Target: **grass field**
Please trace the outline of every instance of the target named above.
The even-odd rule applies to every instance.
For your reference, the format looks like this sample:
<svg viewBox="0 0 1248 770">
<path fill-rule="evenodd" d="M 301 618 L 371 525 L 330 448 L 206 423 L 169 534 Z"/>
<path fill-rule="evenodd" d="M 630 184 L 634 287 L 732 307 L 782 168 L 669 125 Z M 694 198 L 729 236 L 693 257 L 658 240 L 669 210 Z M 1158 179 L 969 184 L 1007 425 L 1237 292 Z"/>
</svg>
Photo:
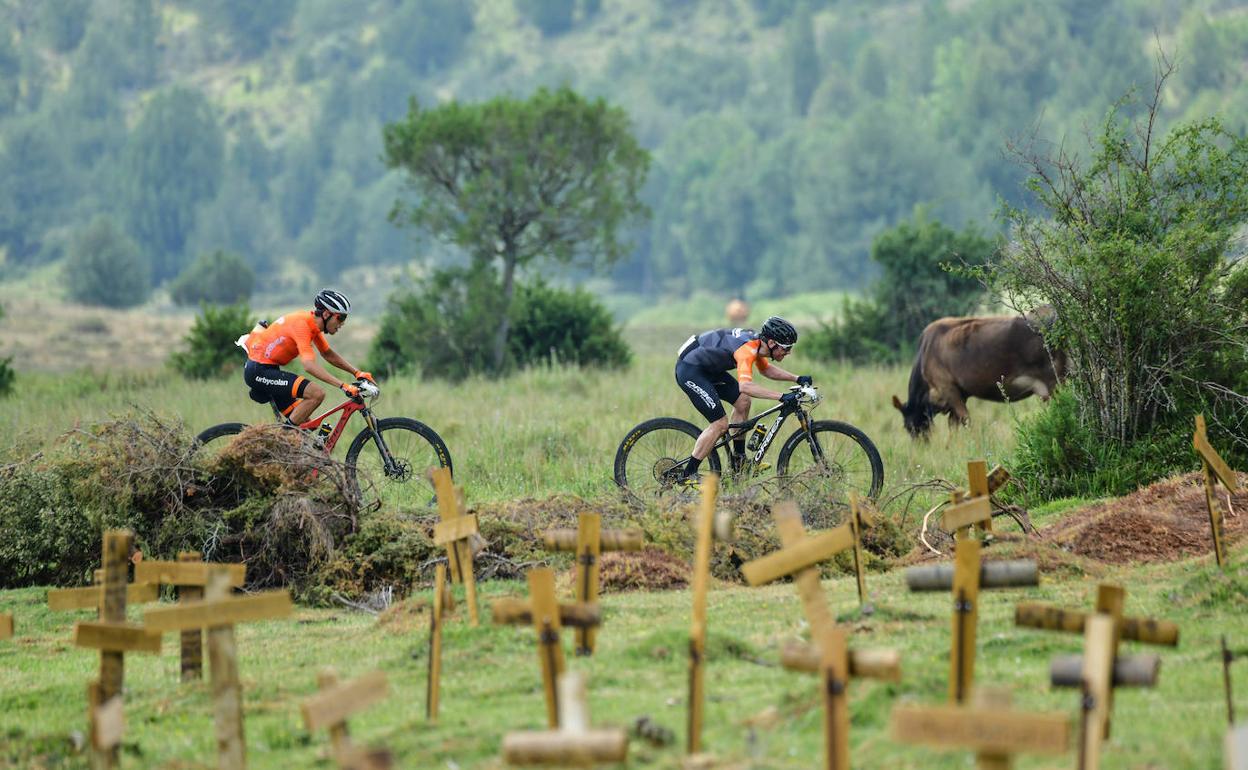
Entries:
<svg viewBox="0 0 1248 770">
<path fill-rule="evenodd" d="M 300 720 L 298 702 L 314 692 L 317 669 L 333 664 L 345 678 L 381 668 L 390 676 L 389 701 L 352 720 L 352 736 L 392 747 L 404 768 L 495 768 L 503 732 L 542 727 L 544 711 L 532 631 L 507 627 L 468 628 L 462 604 L 445 629 L 442 718 L 436 727 L 424 722 L 427 617 L 423 595 L 380 619 L 343 610 L 299 609 L 293 621 L 256 623 L 238 628 L 251 768 L 327 767 L 325 734 L 308 736 Z M 1164 663 L 1157 689 L 1120 691 L 1115 699 L 1113 733 L 1102 767 L 1192 770 L 1220 767 L 1220 738 L 1225 726 L 1217 635 L 1241 640 L 1248 629 L 1243 609 L 1247 585 L 1242 551 L 1225 578 L 1207 560 L 1106 573 L 1127 586 L 1126 613 L 1171 618 L 1183 628 L 1180 648 L 1161 651 Z M 779 585 L 756 589 L 718 586 L 710 595 L 705 745 L 723 768 L 808 768 L 822 765 L 821 716 L 814 680 L 776 668 L 779 646 L 806 631 L 793 587 Z M 876 613 L 859 616 L 851 578 L 824 581 L 827 599 L 852 629 L 851 647 L 896 649 L 903 655 L 902 683 L 855 682 L 850 687 L 855 768 L 970 768 L 971 757 L 897 745 L 888 735 L 888 714 L 896 702 L 938 703 L 947 695 L 950 602 L 946 594 L 908 594 L 900 570 L 868 578 Z M 84 685 L 98 667 L 98 657 L 69 645 L 71 624 L 88 613 L 51 613 L 39 588 L 0 592 L 0 610 L 17 613 L 18 637 L 0 644 L 0 759 L 13 767 L 79 768 L 86 762 L 70 752 L 68 735 L 84 728 Z M 683 737 L 687 693 L 686 656 L 690 595 L 686 590 L 606 595 L 599 652 L 591 659 L 569 657 L 569 666 L 589 672 L 594 723 L 624 726 L 645 715 Z M 167 637 L 163 655 L 127 657 L 127 730 L 123 766 L 186 769 L 214 767 L 210 693 L 207 684 L 179 685 L 176 643 Z M 981 599 L 976 680 L 1011 686 L 1018 708 L 1061 712 L 1075 722 L 1078 695 L 1047 687 L 1047 665 L 1051 656 L 1079 651 L 1080 638 L 1013 627 L 1012 605 L 1031 599 L 1087 609 L 1096 601 L 1093 579 L 1046 580 L 1039 589 L 987 593 Z M 634 741 L 630 767 L 679 768 L 682 746 L 657 749 Z M 484 601 L 525 590 L 520 584 L 497 581 L 483 585 Z M 1018 768 L 1072 767 L 1074 756 L 1019 761 Z M 1155 651 L 1124 642 L 1124 651 Z"/>
</svg>

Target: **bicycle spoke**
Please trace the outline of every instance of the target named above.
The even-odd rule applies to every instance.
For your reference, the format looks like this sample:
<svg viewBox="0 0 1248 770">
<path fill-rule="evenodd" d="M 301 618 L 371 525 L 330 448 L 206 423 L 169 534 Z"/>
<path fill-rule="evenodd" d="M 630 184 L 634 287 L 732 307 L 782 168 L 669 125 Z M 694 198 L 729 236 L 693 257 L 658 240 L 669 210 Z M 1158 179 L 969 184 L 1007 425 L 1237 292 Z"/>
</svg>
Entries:
<svg viewBox="0 0 1248 770">
<path fill-rule="evenodd" d="M 355 460 L 356 477 L 365 506 L 379 505 L 389 508 L 408 509 L 428 506 L 434 498 L 433 487 L 426 473 L 441 464 L 438 451 L 433 444 L 418 432 L 400 425 L 381 426 L 381 433 L 386 452 L 384 457 L 375 439 L 371 437 L 364 444 Z"/>
<path fill-rule="evenodd" d="M 629 449 L 626 465 L 626 471 L 629 489 L 640 498 L 653 498 L 672 490 L 676 477 L 682 472 L 683 462 L 689 458 L 694 442 L 690 436 L 678 430 L 656 430 L 645 434 Z"/>
<path fill-rule="evenodd" d="M 849 491 L 854 491 L 863 499 L 872 495 L 873 471 L 869 457 L 859 444 L 850 436 L 830 431 L 820 431 L 813 434 L 814 447 L 809 438 L 799 445 L 789 459 L 785 479 L 787 492 L 806 504 L 806 508 L 826 514 L 830 523 L 839 519 L 848 505 Z"/>
</svg>

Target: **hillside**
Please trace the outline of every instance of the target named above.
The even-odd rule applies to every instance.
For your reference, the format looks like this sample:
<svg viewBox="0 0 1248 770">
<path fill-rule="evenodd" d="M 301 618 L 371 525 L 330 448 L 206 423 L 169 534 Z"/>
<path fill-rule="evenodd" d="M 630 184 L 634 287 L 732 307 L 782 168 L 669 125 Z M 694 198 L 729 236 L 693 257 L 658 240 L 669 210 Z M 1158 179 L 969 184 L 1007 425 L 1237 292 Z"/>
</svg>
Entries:
<svg viewBox="0 0 1248 770">
<path fill-rule="evenodd" d="M 362 275 L 390 264 L 442 264 L 456 255 L 385 220 L 403 184 L 379 162 L 381 126 L 404 117 L 410 97 L 427 107 L 449 99 L 473 101 L 565 84 L 623 107 L 653 160 L 645 196 L 653 217 L 633 234 L 633 254 L 603 279 L 602 291 L 679 296 L 693 289 L 760 296 L 859 286 L 872 275 L 867 252 L 873 235 L 922 207 L 954 227 L 975 221 L 991 229 L 998 198 L 1026 206 L 1022 172 L 1002 152 L 1007 140 L 1038 131 L 1036 139 L 1078 144 L 1132 85 L 1148 90 L 1158 47 L 1180 65 L 1164 100 L 1166 124 L 1220 112 L 1236 131 L 1244 127 L 1246 15 L 1216 0 L 1180 4 L 1126 0 L 1094 5 L 991 0 L 933 3 L 812 0 L 479 0 L 377 0 L 345 6 L 328 0 L 275 0 L 254 6 L 167 0 L 2 0 L 0 12 L 9 21 L 0 42 L 0 273 L 8 277 L 63 258 L 91 219 L 106 216 L 146 254 L 155 284 L 174 278 L 196 254 L 221 249 L 242 254 L 268 289 L 296 293 L 331 279 L 353 288 Z M 160 124 L 155 115 L 182 88 L 180 120 Z"/>
</svg>

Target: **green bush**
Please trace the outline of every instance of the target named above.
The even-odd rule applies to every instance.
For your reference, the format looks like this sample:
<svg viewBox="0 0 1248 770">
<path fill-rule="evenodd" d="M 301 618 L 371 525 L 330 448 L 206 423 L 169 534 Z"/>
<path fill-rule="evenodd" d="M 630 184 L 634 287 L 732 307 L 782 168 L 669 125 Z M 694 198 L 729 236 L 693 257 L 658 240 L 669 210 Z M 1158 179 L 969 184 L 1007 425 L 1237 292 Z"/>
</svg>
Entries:
<svg viewBox="0 0 1248 770">
<path fill-rule="evenodd" d="M 115 227 L 109 218 L 99 216 L 78 233 L 71 243 L 65 265 L 65 279 L 70 297 L 81 303 L 120 308 L 131 307 L 145 302 L 151 287 L 150 269 L 138 246 Z"/>
<path fill-rule="evenodd" d="M 171 366 L 184 376 L 194 379 L 206 379 L 226 376 L 239 370 L 244 362 L 244 354 L 235 344 L 238 338 L 254 326 L 256 319 L 245 304 L 240 303 L 233 305 L 214 306 L 205 304 L 191 329 L 183 339 L 186 349 L 174 352 L 170 357 Z"/>
<path fill-rule="evenodd" d="M 823 359 L 846 359 L 861 363 L 874 361 L 891 362 L 910 358 L 926 324 L 943 316 L 969 314 L 983 301 L 984 291 L 980 283 L 957 268 L 964 264 L 972 269 L 982 267 L 995 251 L 997 245 L 972 225 L 959 233 L 930 218 L 920 208 L 912 221 L 903 222 L 879 234 L 872 243 L 870 259 L 880 266 L 881 276 L 864 300 L 846 300 L 840 320 L 813 332 L 805 346 Z"/>
<path fill-rule="evenodd" d="M 631 353 L 608 311 L 593 295 L 579 288 L 569 291 L 551 287 L 540 281 L 518 286 L 513 300 L 511 329 L 508 340 L 509 353 L 513 361 L 523 366 L 548 361 L 570 362 L 585 366 L 610 368 L 627 366 L 631 359 Z"/>
<path fill-rule="evenodd" d="M 221 305 L 245 302 L 250 299 L 254 284 L 255 274 L 244 258 L 234 253 L 218 250 L 201 254 L 170 284 L 170 295 L 174 302 L 180 305 L 194 305 L 204 303 Z"/>
<path fill-rule="evenodd" d="M 368 358 L 371 371 L 388 374 L 410 371 L 457 380 L 476 373 L 493 373 L 492 344 L 502 309 L 502 298 L 493 269 L 442 269 L 420 283 L 415 289 L 393 294 Z M 526 366 L 557 360 L 587 366 L 610 367 L 627 365 L 631 353 L 607 311 L 594 297 L 583 290 L 568 291 L 550 287 L 540 281 L 517 285 L 510 313 L 506 366 Z"/>
</svg>

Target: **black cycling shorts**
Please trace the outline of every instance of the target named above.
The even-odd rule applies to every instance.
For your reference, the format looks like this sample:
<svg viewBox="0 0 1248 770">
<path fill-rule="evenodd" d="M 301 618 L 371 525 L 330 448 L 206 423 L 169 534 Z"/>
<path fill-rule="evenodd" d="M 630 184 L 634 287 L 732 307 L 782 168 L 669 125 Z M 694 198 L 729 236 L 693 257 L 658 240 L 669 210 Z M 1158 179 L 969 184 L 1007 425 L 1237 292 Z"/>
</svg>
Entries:
<svg viewBox="0 0 1248 770">
<path fill-rule="evenodd" d="M 249 359 L 244 366 L 244 380 L 250 389 L 249 398 L 259 403 L 273 403 L 282 414 L 289 414 L 295 402 L 303 397 L 309 380 L 302 376 L 287 372 L 272 364 L 262 364 Z"/>
<path fill-rule="evenodd" d="M 739 384 L 729 371 L 717 372 L 709 371 L 678 360 L 675 369 L 675 377 L 678 384 L 688 397 L 693 405 L 710 423 L 726 416 L 726 412 L 721 401 L 735 403 L 740 394 Z"/>
</svg>

